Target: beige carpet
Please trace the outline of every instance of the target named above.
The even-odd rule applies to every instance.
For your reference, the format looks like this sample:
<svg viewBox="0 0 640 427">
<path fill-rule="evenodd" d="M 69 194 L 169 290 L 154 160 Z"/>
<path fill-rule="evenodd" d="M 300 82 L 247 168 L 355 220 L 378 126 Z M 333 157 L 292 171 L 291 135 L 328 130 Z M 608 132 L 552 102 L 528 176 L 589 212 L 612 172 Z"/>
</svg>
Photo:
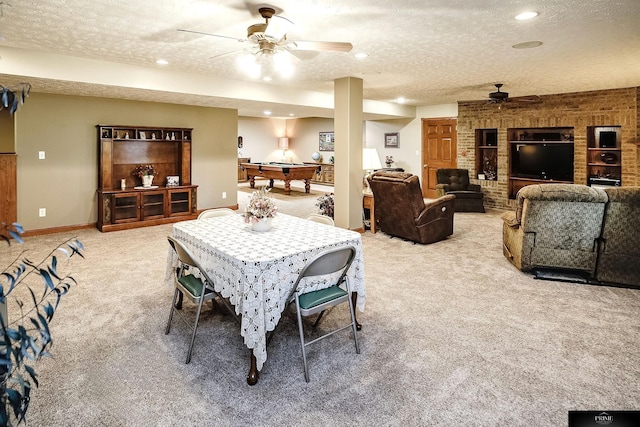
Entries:
<svg viewBox="0 0 640 427">
<path fill-rule="evenodd" d="M 91 229 L 77 233 L 87 248 L 87 259 L 70 265 L 80 283 L 64 300 L 53 324 L 54 356 L 39 365 L 41 386 L 34 392 L 28 420 L 32 426 L 184 426 L 188 425 L 253 426 L 343 425 L 368 426 L 565 426 L 569 409 L 618 410 L 640 408 L 640 290 L 540 281 L 516 270 L 502 255 L 500 211 L 483 214 L 457 213 L 453 237 L 431 245 L 417 245 L 381 234 L 363 234 L 367 295 L 366 310 L 358 316 L 363 325 L 360 337 L 362 354 L 356 355 L 347 331 L 309 349 L 311 383 L 305 384 L 294 316 L 284 317 L 268 349 L 268 358 L 257 386 L 249 387 L 245 381 L 249 360 L 234 321 L 220 311 L 204 310 L 191 364 L 184 364 L 188 339 L 185 326 L 175 322 L 171 334 L 163 335 L 172 291 L 163 283 L 170 225 L 103 234 Z M 315 200 L 326 188 L 314 194 L 285 200 L 275 193 L 281 212 L 304 215 L 315 211 Z M 33 256 L 62 239 L 66 234 L 30 238 L 25 245 Z M 343 310 L 334 310 L 322 325 L 328 326 L 348 316 Z M 241 188 L 238 198 L 241 209 L 249 194 Z"/>
</svg>

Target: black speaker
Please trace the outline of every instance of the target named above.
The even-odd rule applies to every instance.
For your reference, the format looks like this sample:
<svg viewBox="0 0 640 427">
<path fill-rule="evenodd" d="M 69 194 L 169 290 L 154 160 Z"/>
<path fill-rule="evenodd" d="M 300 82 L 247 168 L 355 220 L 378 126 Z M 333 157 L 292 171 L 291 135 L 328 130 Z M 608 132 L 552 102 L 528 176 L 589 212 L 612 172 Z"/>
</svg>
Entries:
<svg viewBox="0 0 640 427">
<path fill-rule="evenodd" d="M 599 148 L 615 148 L 617 145 L 617 132 L 613 131 L 601 131 L 599 134 Z"/>
</svg>

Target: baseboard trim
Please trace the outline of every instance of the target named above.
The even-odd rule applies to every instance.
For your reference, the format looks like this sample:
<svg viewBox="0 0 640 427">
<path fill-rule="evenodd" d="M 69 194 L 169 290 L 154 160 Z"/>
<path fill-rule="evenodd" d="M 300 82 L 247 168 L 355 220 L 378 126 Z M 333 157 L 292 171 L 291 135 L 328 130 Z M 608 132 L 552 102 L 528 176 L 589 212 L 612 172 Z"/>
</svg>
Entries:
<svg viewBox="0 0 640 427">
<path fill-rule="evenodd" d="M 96 228 L 96 223 L 90 223 L 88 224 L 83 224 L 67 226 L 63 226 L 48 228 L 41 229 L 27 230 L 22 234 L 22 237 L 28 237 L 59 233 L 84 229 L 92 228 Z"/>
</svg>

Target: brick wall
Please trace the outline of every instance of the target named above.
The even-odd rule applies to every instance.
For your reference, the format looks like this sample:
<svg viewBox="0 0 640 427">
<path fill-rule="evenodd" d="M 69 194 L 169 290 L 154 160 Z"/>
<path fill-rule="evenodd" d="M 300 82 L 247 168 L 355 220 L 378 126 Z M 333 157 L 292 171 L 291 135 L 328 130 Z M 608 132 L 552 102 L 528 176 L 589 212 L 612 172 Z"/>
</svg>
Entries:
<svg viewBox="0 0 640 427">
<path fill-rule="evenodd" d="M 587 127 L 598 126 L 620 126 L 622 141 L 622 186 L 640 186 L 640 110 L 640 87 L 540 96 L 540 102 L 519 102 L 515 100 L 501 105 L 489 104 L 484 101 L 460 102 L 458 106 L 458 128 L 457 133 L 458 167 L 468 169 L 471 176 L 477 176 L 475 156 L 475 129 L 498 128 L 498 181 L 472 180 L 482 185 L 485 199 L 485 206 L 503 209 L 514 207 L 514 201 L 508 198 L 508 145 L 507 128 L 574 127 L 574 183 L 587 184 Z"/>
</svg>

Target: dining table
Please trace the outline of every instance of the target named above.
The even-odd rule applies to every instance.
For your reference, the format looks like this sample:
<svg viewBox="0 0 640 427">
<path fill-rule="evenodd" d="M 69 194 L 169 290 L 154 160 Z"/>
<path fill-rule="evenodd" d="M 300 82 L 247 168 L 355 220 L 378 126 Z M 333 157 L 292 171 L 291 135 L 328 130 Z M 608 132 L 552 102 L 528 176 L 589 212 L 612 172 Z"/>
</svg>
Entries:
<svg viewBox="0 0 640 427">
<path fill-rule="evenodd" d="M 184 243 L 200 263 L 213 282 L 214 290 L 230 302 L 241 319 L 240 333 L 250 353 L 251 361 L 247 381 L 251 386 L 257 383 L 260 371 L 267 359 L 267 337 L 276 327 L 288 305 L 297 277 L 305 265 L 319 253 L 334 248 L 352 245 L 356 248 L 356 254 L 347 276 L 354 303 L 359 311 L 363 311 L 366 299 L 361 235 L 357 232 L 278 212 L 272 220 L 272 227 L 267 231 L 255 232 L 242 214 L 237 214 L 176 222 L 172 228 L 172 236 Z M 306 292 L 325 288 L 335 284 L 330 277 L 312 277 L 301 284 Z M 166 284 L 174 286 L 174 272 L 178 262 L 175 252 L 169 248 L 167 261 Z"/>
</svg>

